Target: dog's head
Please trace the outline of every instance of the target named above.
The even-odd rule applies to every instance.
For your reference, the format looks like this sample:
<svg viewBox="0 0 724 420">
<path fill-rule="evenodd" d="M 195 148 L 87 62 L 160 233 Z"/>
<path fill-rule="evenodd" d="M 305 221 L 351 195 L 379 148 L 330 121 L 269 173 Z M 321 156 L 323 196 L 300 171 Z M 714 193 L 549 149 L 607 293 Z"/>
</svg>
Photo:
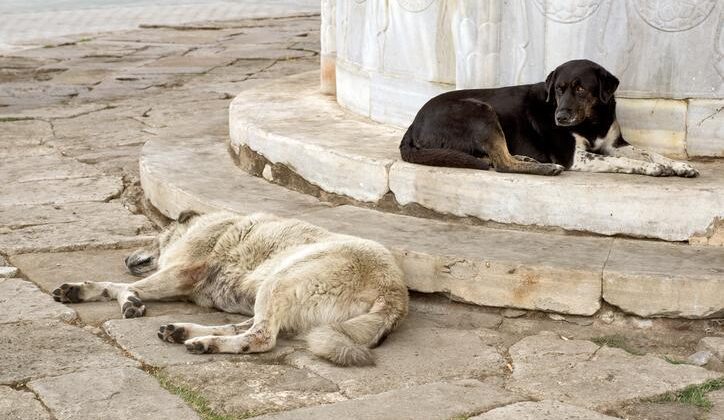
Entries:
<svg viewBox="0 0 724 420">
<path fill-rule="evenodd" d="M 601 66 L 589 60 L 573 60 L 562 64 L 549 74 L 545 82 L 547 96 L 546 101 L 556 103 L 556 110 L 554 115 L 556 126 L 573 126 L 578 125 L 587 120 L 596 119 L 596 109 L 598 105 L 610 102 L 619 83 L 618 79 Z"/>
<path fill-rule="evenodd" d="M 169 224 L 149 245 L 136 250 L 125 259 L 125 264 L 130 273 L 139 276 L 154 270 L 158 267 L 158 263 L 160 256 L 164 250 L 179 239 L 187 231 L 193 220 L 201 214 L 191 210 L 187 210 L 180 213 L 177 219 Z"/>
</svg>

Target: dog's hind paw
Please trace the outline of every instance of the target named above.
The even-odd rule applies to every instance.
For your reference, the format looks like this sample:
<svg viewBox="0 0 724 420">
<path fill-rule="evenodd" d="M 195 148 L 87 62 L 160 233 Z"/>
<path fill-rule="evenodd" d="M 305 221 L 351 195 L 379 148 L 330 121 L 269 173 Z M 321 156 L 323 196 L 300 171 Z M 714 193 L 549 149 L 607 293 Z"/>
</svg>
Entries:
<svg viewBox="0 0 724 420">
<path fill-rule="evenodd" d="M 71 284 L 63 283 L 60 287 L 53 290 L 52 295 L 55 301 L 65 303 L 78 303 L 82 301 L 80 297 L 81 284 Z"/>
<path fill-rule="evenodd" d="M 127 319 L 132 318 L 142 317 L 145 312 L 145 306 L 142 301 L 138 297 L 134 296 L 129 296 L 126 301 L 122 306 L 123 317 Z"/>
<path fill-rule="evenodd" d="M 185 346 L 188 352 L 195 354 L 216 353 L 218 352 L 217 347 L 213 343 L 210 337 L 197 337 L 185 341 Z"/>
<path fill-rule="evenodd" d="M 176 343 L 180 344 L 186 342 L 188 335 L 186 330 L 183 326 L 179 326 L 172 324 L 168 324 L 160 326 L 157 336 L 162 340 L 166 342 L 172 343 Z"/>
<path fill-rule="evenodd" d="M 683 162 L 674 162 L 671 167 L 672 170 L 675 175 L 681 177 L 687 177 L 687 178 L 699 176 L 699 172 L 692 166 L 687 163 Z"/>
<path fill-rule="evenodd" d="M 557 164 L 539 164 L 544 168 L 541 174 L 544 175 L 551 176 L 555 176 L 560 174 L 566 169 L 562 166 Z"/>
</svg>

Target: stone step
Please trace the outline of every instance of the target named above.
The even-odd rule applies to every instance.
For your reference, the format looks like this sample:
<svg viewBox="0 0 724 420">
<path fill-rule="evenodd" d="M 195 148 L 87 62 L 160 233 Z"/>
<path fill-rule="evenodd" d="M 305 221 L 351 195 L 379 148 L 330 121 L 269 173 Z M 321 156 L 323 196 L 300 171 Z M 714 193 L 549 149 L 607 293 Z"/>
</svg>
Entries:
<svg viewBox="0 0 724 420">
<path fill-rule="evenodd" d="M 404 130 L 377 123 L 342 109 L 331 96 L 319 94 L 319 73 L 313 72 L 280 79 L 244 92 L 235 98 L 230 107 L 230 132 L 233 148 L 238 152 L 247 147 L 273 163 L 284 165 L 309 182 L 328 192 L 348 196 L 358 201 L 376 203 L 391 192 L 399 205 L 418 204 L 439 213 L 510 224 L 558 227 L 567 230 L 681 241 L 714 235 L 718 219 L 724 218 L 724 161 L 696 162 L 702 176 L 695 179 L 646 177 L 633 175 L 566 172 L 557 178 L 461 169 L 438 168 L 409 164 L 400 160 L 398 146 Z"/>
<path fill-rule="evenodd" d="M 309 196 L 291 191 L 240 171 L 231 160 L 226 143 L 220 139 L 154 139 L 145 144 L 140 161 L 140 173 L 143 189 L 150 202 L 168 216 L 174 218 L 186 208 L 203 211 L 224 210 L 245 214 L 262 211 L 303 219 L 334 231 L 379 241 L 393 250 L 405 272 L 408 285 L 414 291 L 447 293 L 454 299 L 481 305 L 551 311 L 569 314 L 592 315 L 600 308 L 602 298 L 636 315 L 698 318 L 724 315 L 724 253 L 719 247 L 702 247 L 649 241 L 498 229 L 399 215 L 346 205 L 334 207 L 320 203 Z"/>
</svg>

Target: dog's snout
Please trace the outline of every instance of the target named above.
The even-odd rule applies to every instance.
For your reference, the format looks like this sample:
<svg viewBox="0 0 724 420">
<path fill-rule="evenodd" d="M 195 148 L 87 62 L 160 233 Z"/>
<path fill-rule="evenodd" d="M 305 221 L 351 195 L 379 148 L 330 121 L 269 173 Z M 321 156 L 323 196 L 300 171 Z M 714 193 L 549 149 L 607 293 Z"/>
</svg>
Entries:
<svg viewBox="0 0 724 420">
<path fill-rule="evenodd" d="M 570 121 L 572 116 L 572 113 L 570 109 L 562 109 L 557 111 L 555 116 L 557 121 L 565 123 Z"/>
<path fill-rule="evenodd" d="M 127 255 L 124 259 L 124 263 L 128 268 L 129 262 L 130 254 L 128 257 Z"/>
</svg>

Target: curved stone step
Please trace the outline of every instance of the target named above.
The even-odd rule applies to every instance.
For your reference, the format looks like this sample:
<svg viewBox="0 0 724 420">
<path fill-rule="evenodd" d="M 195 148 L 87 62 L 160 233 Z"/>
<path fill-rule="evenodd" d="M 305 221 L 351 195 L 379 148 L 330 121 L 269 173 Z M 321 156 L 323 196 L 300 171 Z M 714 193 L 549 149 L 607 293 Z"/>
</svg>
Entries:
<svg viewBox="0 0 724 420">
<path fill-rule="evenodd" d="M 719 248 L 616 239 L 498 229 L 403 216 L 350 206 L 331 207 L 320 203 L 309 196 L 291 191 L 240 171 L 233 163 L 226 144 L 218 139 L 154 139 L 144 146 L 140 161 L 140 173 L 143 189 L 150 202 L 168 216 L 174 218 L 183 210 L 191 208 L 203 211 L 226 210 L 244 214 L 257 211 L 264 211 L 303 219 L 334 231 L 379 241 L 391 249 L 404 269 L 408 285 L 413 291 L 448 293 L 453 299 L 483 305 L 552 311 L 570 314 L 591 315 L 599 309 L 602 295 L 611 303 L 637 315 L 699 318 L 724 314 L 724 252 Z"/>
<path fill-rule="evenodd" d="M 237 152 L 244 145 L 272 162 L 285 165 L 311 183 L 328 192 L 345 195 L 362 202 L 377 202 L 391 191 L 400 205 L 417 204 L 440 213 L 513 224 L 560 227 L 568 230 L 682 241 L 695 237 L 710 237 L 714 232 L 717 218 L 724 219 L 724 161 L 695 163 L 702 176 L 695 179 L 646 177 L 633 175 L 566 172 L 556 178 L 460 169 L 438 168 L 409 164 L 399 159 L 398 145 L 403 133 L 400 129 L 376 123 L 342 109 L 331 97 L 318 93 L 319 74 L 312 72 L 273 81 L 269 84 L 245 91 L 234 99 L 230 107 L 230 133 L 233 147 Z"/>
</svg>

